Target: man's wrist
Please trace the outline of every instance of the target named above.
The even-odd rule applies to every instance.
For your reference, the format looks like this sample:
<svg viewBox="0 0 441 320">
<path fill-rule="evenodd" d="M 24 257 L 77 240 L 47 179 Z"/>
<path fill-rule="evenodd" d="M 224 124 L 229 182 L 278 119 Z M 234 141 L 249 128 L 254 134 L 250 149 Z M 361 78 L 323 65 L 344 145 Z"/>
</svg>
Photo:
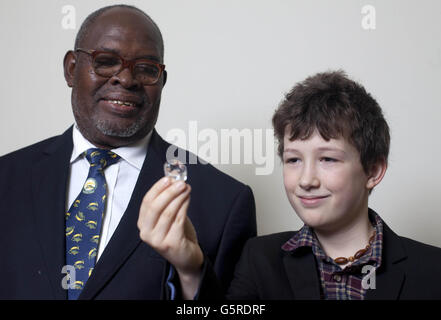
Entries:
<svg viewBox="0 0 441 320">
<path fill-rule="evenodd" d="M 196 267 L 192 270 L 188 269 L 184 270 L 177 268 L 176 269 L 177 272 L 181 282 L 185 283 L 189 283 L 195 281 L 199 281 L 202 274 L 203 260 L 202 263 L 198 266 L 200 267 Z"/>
<path fill-rule="evenodd" d="M 194 300 L 197 295 L 199 287 L 201 282 L 203 271 L 203 264 L 204 260 L 202 259 L 201 265 L 192 270 L 187 270 L 189 269 L 184 270 L 176 268 L 176 272 L 177 272 L 180 284 L 181 290 L 182 298 L 186 300 Z"/>
</svg>

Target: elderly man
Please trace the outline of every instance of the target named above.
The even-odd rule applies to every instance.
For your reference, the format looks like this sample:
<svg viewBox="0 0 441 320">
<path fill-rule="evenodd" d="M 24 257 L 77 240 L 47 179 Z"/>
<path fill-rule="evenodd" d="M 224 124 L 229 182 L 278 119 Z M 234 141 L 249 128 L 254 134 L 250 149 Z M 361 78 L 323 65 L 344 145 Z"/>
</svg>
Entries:
<svg viewBox="0 0 441 320">
<path fill-rule="evenodd" d="M 64 60 L 64 73 L 67 84 L 72 88 L 72 108 L 76 123 L 64 133 L 7 155 L 0 158 L 0 215 L 3 227 L 0 237 L 1 248 L 0 273 L 4 275 L 0 289 L 0 298 L 19 299 L 161 299 L 164 295 L 162 289 L 167 280 L 183 274 L 169 265 L 165 259 L 140 238 L 147 237 L 140 206 L 153 206 L 157 217 L 178 210 L 184 214 L 184 220 L 190 219 L 196 231 L 205 258 L 212 263 L 225 289 L 231 281 L 233 270 L 245 241 L 256 234 L 255 207 L 251 189 L 207 164 L 188 164 L 188 178 L 181 191 L 163 207 L 155 206 L 157 199 L 145 195 L 163 175 L 163 167 L 170 145 L 159 136 L 154 128 L 158 116 L 162 89 L 166 82 L 166 73 L 163 61 L 163 43 L 160 31 L 156 25 L 144 12 L 132 6 L 118 5 L 103 8 L 93 13 L 86 19 L 78 33 L 74 50 L 66 53 Z"/>
</svg>

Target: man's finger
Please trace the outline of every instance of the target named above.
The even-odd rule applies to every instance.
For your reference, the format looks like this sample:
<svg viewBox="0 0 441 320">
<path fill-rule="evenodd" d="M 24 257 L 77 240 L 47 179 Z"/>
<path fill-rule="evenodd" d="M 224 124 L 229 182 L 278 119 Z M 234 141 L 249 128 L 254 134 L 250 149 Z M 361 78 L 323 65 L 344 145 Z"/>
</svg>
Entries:
<svg viewBox="0 0 441 320">
<path fill-rule="evenodd" d="M 171 179 L 168 177 L 164 177 L 158 180 L 149 190 L 145 195 L 142 201 L 140 208 L 138 220 L 138 228 L 142 229 L 148 233 L 150 233 L 151 228 L 156 224 L 157 217 L 159 214 L 159 212 L 155 214 L 151 209 L 151 205 L 154 199 L 171 184 Z"/>
<path fill-rule="evenodd" d="M 173 182 L 168 187 L 161 189 L 161 186 L 149 195 L 157 194 L 156 197 L 147 202 L 148 197 L 144 199 L 140 211 L 140 215 L 139 219 L 145 229 L 151 230 L 155 227 L 159 218 L 163 211 L 169 204 L 169 203 L 185 190 L 187 185 L 182 181 Z M 156 190 L 162 190 L 158 195 Z"/>
<path fill-rule="evenodd" d="M 187 218 L 187 213 L 190 202 L 190 196 L 182 205 L 179 210 L 176 216 L 176 225 L 179 227 L 185 225 L 185 222 Z"/>
<path fill-rule="evenodd" d="M 181 208 L 187 201 L 190 195 L 191 188 L 188 184 L 185 192 L 179 194 L 176 198 L 172 200 L 166 208 L 165 208 L 160 216 L 156 225 L 154 228 L 154 233 L 159 237 L 165 238 L 171 227 L 175 222 L 177 214 Z"/>
<path fill-rule="evenodd" d="M 154 184 L 145 195 L 143 201 L 148 202 L 152 201 L 154 199 L 165 189 L 171 184 L 171 178 L 167 177 L 163 177 Z"/>
</svg>

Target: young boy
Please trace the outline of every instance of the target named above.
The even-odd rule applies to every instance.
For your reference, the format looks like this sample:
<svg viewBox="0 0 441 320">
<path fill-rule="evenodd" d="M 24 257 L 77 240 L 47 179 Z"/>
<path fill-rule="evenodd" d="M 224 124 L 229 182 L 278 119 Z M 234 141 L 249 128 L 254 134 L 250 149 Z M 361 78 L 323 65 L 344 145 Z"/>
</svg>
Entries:
<svg viewBox="0 0 441 320">
<path fill-rule="evenodd" d="M 378 104 L 362 86 L 347 78 L 343 71 L 317 74 L 296 85 L 277 109 L 273 117 L 273 124 L 279 144 L 278 152 L 283 162 L 283 179 L 288 200 L 305 225 L 297 232 L 285 232 L 254 238 L 247 242 L 235 272 L 235 276 L 228 291 L 227 298 L 238 299 L 441 299 L 441 249 L 398 236 L 385 223 L 378 214 L 368 207 L 368 198 L 374 187 L 380 183 L 386 172 L 390 140 L 389 129 Z M 207 258 L 203 256 L 189 221 L 185 216 L 185 208 L 188 204 L 189 186 L 180 192 L 171 190 L 177 188 L 158 187 L 149 195 L 153 207 L 158 205 L 174 207 L 176 212 L 163 219 L 170 228 L 162 243 L 144 237 L 145 241 L 154 247 L 175 267 L 183 298 L 215 298 L 218 286 L 215 275 Z M 140 219 L 148 219 L 141 208 Z M 156 234 L 153 230 L 145 230 L 144 234 Z"/>
</svg>

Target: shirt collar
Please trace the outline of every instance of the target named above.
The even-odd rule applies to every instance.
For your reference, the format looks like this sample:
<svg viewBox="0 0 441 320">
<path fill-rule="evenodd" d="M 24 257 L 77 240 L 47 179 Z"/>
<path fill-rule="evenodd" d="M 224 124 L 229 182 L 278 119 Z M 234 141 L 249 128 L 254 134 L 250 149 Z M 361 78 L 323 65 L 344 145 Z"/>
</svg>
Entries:
<svg viewBox="0 0 441 320">
<path fill-rule="evenodd" d="M 313 247 L 314 243 L 314 237 L 313 233 L 312 228 L 308 226 L 305 224 L 296 234 L 285 243 L 282 246 L 282 250 L 292 252 L 297 250 L 298 248 L 303 247 Z"/>
<path fill-rule="evenodd" d="M 327 257 L 321 248 L 315 235 L 312 228 L 305 224 L 295 235 L 282 245 L 282 250 L 288 252 L 295 252 L 298 248 L 303 247 L 310 247 L 317 258 L 324 259 Z M 372 248 L 372 253 L 368 260 L 372 260 L 376 262 L 378 267 L 381 263 L 383 242 L 383 224 L 382 220 L 378 214 L 373 210 L 369 208 L 368 215 L 369 213 L 369 218 L 376 231 L 376 235 L 374 240 L 371 246 Z M 364 262 L 363 258 L 358 261 Z"/>
<path fill-rule="evenodd" d="M 117 148 L 110 150 L 120 156 L 124 160 L 139 170 L 141 170 L 145 157 L 146 157 L 148 145 L 150 141 L 153 130 L 151 130 L 145 137 L 134 143 L 130 145 Z M 70 161 L 71 164 L 79 159 L 79 158 L 84 152 L 90 148 L 97 148 L 82 135 L 77 126 L 76 123 L 73 128 L 73 150 L 72 155 Z"/>
</svg>

